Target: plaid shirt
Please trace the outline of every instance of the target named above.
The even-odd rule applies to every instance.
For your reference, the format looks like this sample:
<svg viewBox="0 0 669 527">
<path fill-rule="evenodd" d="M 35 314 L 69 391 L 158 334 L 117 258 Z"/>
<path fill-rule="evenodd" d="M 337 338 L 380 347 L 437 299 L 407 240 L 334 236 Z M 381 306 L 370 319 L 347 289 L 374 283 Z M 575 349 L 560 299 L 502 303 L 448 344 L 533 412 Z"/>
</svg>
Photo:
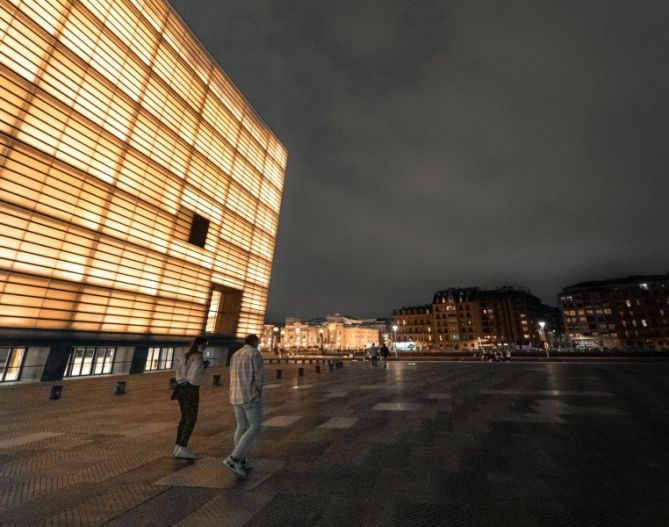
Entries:
<svg viewBox="0 0 669 527">
<path fill-rule="evenodd" d="M 231 404 L 236 405 L 244 404 L 261 400 L 263 385 L 263 361 L 262 356 L 259 350 L 249 345 L 245 345 L 239 350 L 233 354 L 230 367 L 230 400 Z"/>
</svg>

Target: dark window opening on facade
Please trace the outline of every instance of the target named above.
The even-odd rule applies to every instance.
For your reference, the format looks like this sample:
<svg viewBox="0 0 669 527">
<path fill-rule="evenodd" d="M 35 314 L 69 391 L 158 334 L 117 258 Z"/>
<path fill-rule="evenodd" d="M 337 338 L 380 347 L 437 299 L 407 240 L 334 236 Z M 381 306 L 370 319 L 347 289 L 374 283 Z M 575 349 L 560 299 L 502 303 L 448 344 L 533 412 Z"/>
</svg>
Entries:
<svg viewBox="0 0 669 527">
<path fill-rule="evenodd" d="M 186 241 L 196 246 L 204 248 L 208 232 L 210 221 L 201 215 L 189 209 L 182 207 L 177 215 L 175 229 L 175 236 L 179 239 Z"/>
<path fill-rule="evenodd" d="M 188 242 L 200 247 L 204 247 L 205 245 L 207 235 L 210 222 L 205 218 L 194 212 L 193 215 Z"/>
</svg>

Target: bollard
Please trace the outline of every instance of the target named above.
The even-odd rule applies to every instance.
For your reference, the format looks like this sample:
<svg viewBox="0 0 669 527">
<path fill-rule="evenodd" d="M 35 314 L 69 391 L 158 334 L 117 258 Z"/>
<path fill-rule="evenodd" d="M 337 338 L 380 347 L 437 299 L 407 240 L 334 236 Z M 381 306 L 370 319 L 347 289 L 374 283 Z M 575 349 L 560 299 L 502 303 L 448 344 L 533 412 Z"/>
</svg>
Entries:
<svg viewBox="0 0 669 527">
<path fill-rule="evenodd" d="M 60 399 L 62 395 L 63 387 L 62 385 L 55 385 L 51 387 L 49 397 L 50 400 L 55 400 Z"/>
<path fill-rule="evenodd" d="M 334 369 L 334 364 L 331 362 L 328 363 L 329 371 L 333 371 Z"/>
<path fill-rule="evenodd" d="M 320 365 L 316 365 L 315 368 L 315 373 L 320 375 L 321 371 Z"/>
<path fill-rule="evenodd" d="M 216 374 L 212 376 L 214 386 L 220 386 L 221 384 L 221 376 L 220 374 Z"/>
<path fill-rule="evenodd" d="M 302 377 L 303 375 L 304 377 L 304 369 L 305 368 L 302 367 L 298 368 L 298 376 Z"/>
<path fill-rule="evenodd" d="M 118 381 L 115 383 L 114 390 L 114 394 L 117 395 L 121 395 L 126 393 L 126 381 Z"/>
<path fill-rule="evenodd" d="M 281 379 L 282 377 L 282 369 L 277 369 L 276 372 L 276 377 L 277 379 Z"/>
</svg>

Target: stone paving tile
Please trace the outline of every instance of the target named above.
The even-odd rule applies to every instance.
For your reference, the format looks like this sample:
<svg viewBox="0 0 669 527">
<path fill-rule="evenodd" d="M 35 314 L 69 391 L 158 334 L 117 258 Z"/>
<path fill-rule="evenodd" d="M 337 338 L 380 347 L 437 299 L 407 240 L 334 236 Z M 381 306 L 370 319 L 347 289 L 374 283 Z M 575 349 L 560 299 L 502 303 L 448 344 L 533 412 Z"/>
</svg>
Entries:
<svg viewBox="0 0 669 527">
<path fill-rule="evenodd" d="M 0 440 L 0 449 L 8 449 L 44 440 L 63 435 L 63 433 L 43 432 L 39 432 L 30 434 L 18 435 L 9 439 Z"/>
<path fill-rule="evenodd" d="M 279 416 L 275 416 L 263 422 L 263 427 L 288 427 L 292 425 L 302 418 L 302 416 L 293 416 L 281 415 Z"/>
<path fill-rule="evenodd" d="M 176 523 L 175 527 L 222 527 L 240 527 L 248 523 L 254 515 L 277 495 L 274 491 L 267 489 L 258 489 L 253 492 L 234 490 L 227 491 L 214 497 L 199 508 Z"/>
<path fill-rule="evenodd" d="M 372 408 L 378 411 L 387 411 L 416 412 L 422 410 L 423 405 L 418 403 L 394 402 L 382 402 L 377 404 Z"/>
<path fill-rule="evenodd" d="M 358 418 L 354 417 L 332 417 L 327 421 L 319 426 L 319 428 L 342 429 L 346 429 L 350 428 L 357 422 Z"/>
<path fill-rule="evenodd" d="M 332 499 L 327 497 L 284 494 L 277 494 L 247 523 L 247 527 L 284 527 L 288 525 L 295 527 L 312 527 L 318 523 L 324 514 Z"/>
<path fill-rule="evenodd" d="M 203 506 L 217 495 L 220 489 L 204 488 L 169 487 L 152 486 L 155 490 L 161 488 L 162 492 L 156 494 L 152 499 L 146 500 L 116 518 L 105 525 L 109 527 L 145 526 L 174 525 L 188 516 Z"/>
</svg>

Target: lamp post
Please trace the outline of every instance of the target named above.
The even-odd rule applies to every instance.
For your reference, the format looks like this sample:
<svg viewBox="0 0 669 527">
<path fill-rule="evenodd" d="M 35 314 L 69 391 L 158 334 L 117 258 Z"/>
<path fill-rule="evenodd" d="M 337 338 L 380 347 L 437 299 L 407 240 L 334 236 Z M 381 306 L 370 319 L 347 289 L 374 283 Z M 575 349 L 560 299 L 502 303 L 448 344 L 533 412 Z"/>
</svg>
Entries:
<svg viewBox="0 0 669 527">
<path fill-rule="evenodd" d="M 321 327 L 318 332 L 319 334 L 319 346 L 321 354 L 323 354 L 323 347 L 324 331 Z"/>
<path fill-rule="evenodd" d="M 548 359 L 549 357 L 549 351 L 547 346 L 546 345 L 545 331 L 544 329 L 546 324 L 547 323 L 543 321 L 539 321 L 538 324 L 540 329 L 539 333 L 542 344 L 546 351 L 546 355 Z"/>
<path fill-rule="evenodd" d="M 392 328 L 394 334 L 393 347 L 395 351 L 396 355 L 396 359 L 398 355 L 396 344 L 397 340 L 397 333 L 398 327 L 397 325 L 393 325 Z"/>
<path fill-rule="evenodd" d="M 274 325 L 273 329 L 272 349 L 276 354 L 278 347 L 278 336 L 279 328 L 275 326 Z"/>
</svg>

